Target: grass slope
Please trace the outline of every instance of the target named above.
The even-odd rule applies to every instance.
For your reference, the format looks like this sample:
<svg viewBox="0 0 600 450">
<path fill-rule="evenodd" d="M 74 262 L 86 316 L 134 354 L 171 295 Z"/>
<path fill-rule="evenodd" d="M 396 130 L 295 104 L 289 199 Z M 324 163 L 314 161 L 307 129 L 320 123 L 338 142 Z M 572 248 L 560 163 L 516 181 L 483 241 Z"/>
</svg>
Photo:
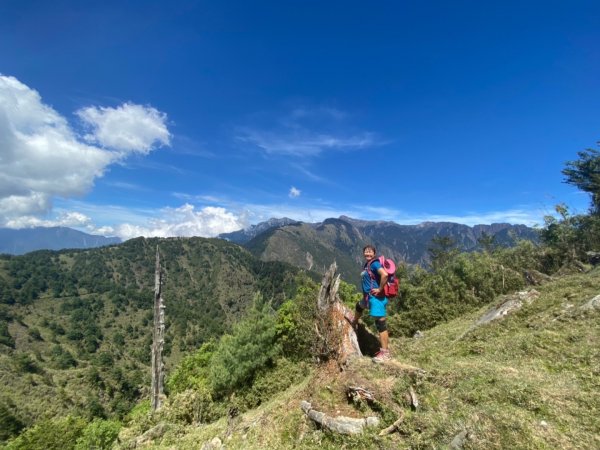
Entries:
<svg viewBox="0 0 600 450">
<path fill-rule="evenodd" d="M 600 315 L 598 310 L 584 311 L 581 306 L 600 293 L 600 269 L 588 273 L 567 276 L 536 288 L 541 294 L 534 302 L 500 320 L 474 328 L 474 323 L 490 306 L 430 330 L 420 339 L 392 339 L 391 345 L 396 363 L 382 366 L 373 364 L 367 357 L 355 360 L 342 372 L 332 367 L 320 367 L 294 386 L 257 408 L 232 419 L 225 418 L 210 424 L 184 425 L 166 421 L 159 438 L 145 440 L 145 448 L 198 448 L 218 436 L 227 448 L 262 449 L 357 448 L 452 448 L 452 442 L 466 449 L 545 449 L 550 448 L 583 449 L 600 448 L 600 334 L 598 330 Z M 337 436 L 317 428 L 301 413 L 300 400 L 310 400 L 314 408 L 333 416 L 340 415 L 359 417 L 378 415 L 384 428 L 403 416 L 398 432 L 382 437 L 378 436 L 379 429 L 370 429 L 360 436 Z M 348 401 L 345 392 L 348 385 L 359 385 L 373 392 L 378 400 L 374 405 L 355 405 Z M 153 425 L 147 417 L 144 428 L 134 421 L 122 433 L 119 448 L 127 448 L 135 438 Z M 412 410 L 405 395 L 412 386 L 419 400 L 419 407 Z M 405 368 L 410 365 L 422 368 L 425 372 L 421 375 Z"/>
</svg>

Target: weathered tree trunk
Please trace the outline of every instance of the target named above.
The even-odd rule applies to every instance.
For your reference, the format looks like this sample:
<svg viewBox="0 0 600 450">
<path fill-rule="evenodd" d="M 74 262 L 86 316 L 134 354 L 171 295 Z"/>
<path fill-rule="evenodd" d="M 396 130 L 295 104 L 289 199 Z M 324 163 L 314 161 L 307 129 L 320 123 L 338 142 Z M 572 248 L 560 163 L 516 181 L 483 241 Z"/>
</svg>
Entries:
<svg viewBox="0 0 600 450">
<path fill-rule="evenodd" d="M 346 307 L 341 301 L 338 294 L 340 279 L 336 274 L 337 266 L 335 261 L 326 272 L 324 276 L 317 301 L 317 313 L 316 329 L 318 337 L 316 348 L 316 356 L 321 360 L 336 360 L 341 367 L 352 356 L 362 356 L 356 333 L 349 322 L 353 316 L 353 311 Z"/>
<path fill-rule="evenodd" d="M 164 344 L 164 333 L 165 327 L 164 314 L 165 310 L 164 301 L 162 297 L 162 273 L 160 263 L 158 245 L 156 252 L 155 275 L 154 306 L 154 320 L 152 352 L 152 372 L 151 403 L 152 411 L 158 410 L 162 405 L 162 401 L 164 393 L 164 364 L 162 359 L 162 355 Z"/>
</svg>

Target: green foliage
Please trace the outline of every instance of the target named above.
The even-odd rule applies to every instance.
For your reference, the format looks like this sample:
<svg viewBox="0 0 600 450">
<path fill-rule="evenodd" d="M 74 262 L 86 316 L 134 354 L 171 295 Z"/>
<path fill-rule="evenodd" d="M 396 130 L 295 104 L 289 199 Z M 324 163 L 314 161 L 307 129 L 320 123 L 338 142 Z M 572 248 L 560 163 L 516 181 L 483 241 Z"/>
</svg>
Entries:
<svg viewBox="0 0 600 450">
<path fill-rule="evenodd" d="M 101 450 L 110 449 L 113 443 L 116 439 L 121 428 L 121 423 L 117 421 L 97 419 L 88 424 L 83 430 L 81 436 L 76 440 L 75 450 L 85 450 L 96 449 Z"/>
<path fill-rule="evenodd" d="M 280 358 L 274 362 L 273 367 L 262 367 L 256 374 L 252 384 L 247 391 L 242 394 L 243 409 L 254 408 L 273 397 L 273 396 L 295 384 L 308 375 L 309 371 L 308 363 L 304 362 L 295 362 L 284 358 Z"/>
<path fill-rule="evenodd" d="M 295 360 L 305 360 L 310 358 L 315 339 L 314 324 L 316 312 L 316 298 L 318 294 L 318 285 L 307 277 L 303 277 L 299 282 L 299 286 L 296 294 L 294 298 L 284 303 L 277 312 L 277 320 L 275 326 L 276 333 L 278 341 L 282 347 L 283 354 L 288 358 Z"/>
<path fill-rule="evenodd" d="M 543 261 L 545 257 L 545 249 L 542 247 L 530 241 L 522 240 L 523 241 L 518 241 L 516 246 L 497 250 L 493 255 L 501 266 L 511 269 L 519 273 L 523 273 L 523 271 L 532 269 L 539 270 L 544 270 L 544 265 Z"/>
<path fill-rule="evenodd" d="M 456 243 L 450 236 L 436 236 L 432 238 L 428 251 L 431 265 L 433 270 L 436 271 L 440 270 L 446 266 L 460 251 L 456 248 Z"/>
<path fill-rule="evenodd" d="M 0 401 L 0 442 L 4 441 L 18 434 L 24 427 L 23 423 L 15 414 L 17 407 L 10 399 L 5 401 Z"/>
<path fill-rule="evenodd" d="M 362 294 L 358 292 L 356 286 L 352 284 L 347 283 L 340 279 L 340 284 L 338 292 L 340 298 L 344 304 L 352 309 L 354 309 L 356 303 L 361 300 Z M 317 293 L 318 295 L 318 290 L 316 290 L 313 297 L 312 302 L 314 304 Z"/>
<path fill-rule="evenodd" d="M 216 341 L 212 340 L 202 345 L 194 354 L 184 358 L 178 365 L 166 381 L 166 387 L 171 394 L 177 394 L 192 389 L 201 390 L 208 386 L 209 366 L 217 346 Z"/>
<path fill-rule="evenodd" d="M 541 231 L 540 236 L 547 249 L 544 264 L 547 271 L 555 271 L 565 264 L 578 260 L 586 260 L 586 251 L 598 251 L 600 247 L 600 215 L 570 215 L 567 205 L 556 205 L 556 210 L 560 217 L 545 216 L 545 227 Z"/>
<path fill-rule="evenodd" d="M 26 373 L 42 373 L 43 369 L 36 362 L 28 353 L 16 353 L 12 359 L 13 366 L 16 372 L 21 374 Z"/>
<path fill-rule="evenodd" d="M 81 436 L 86 426 L 85 420 L 76 417 L 68 416 L 65 417 L 41 421 L 32 427 L 27 429 L 15 439 L 9 442 L 6 447 L 7 450 L 65 450 L 76 449 L 77 441 Z"/>
<path fill-rule="evenodd" d="M 403 273 L 399 275 L 401 279 L 401 293 L 395 307 L 389 308 L 393 313 L 395 309 L 398 314 L 392 314 L 388 321 L 391 332 L 396 335 L 412 335 L 418 330 L 424 330 L 459 316 L 493 300 L 497 295 L 514 291 L 524 285 L 522 271 L 530 260 L 521 256 L 525 249 L 532 251 L 535 247 L 530 243 L 524 243 L 519 246 L 508 249 L 497 249 L 494 253 L 482 252 L 455 254 L 449 258 L 447 254 L 442 258 L 443 264 L 439 261 L 434 265 L 438 268 L 433 274 L 415 266 L 409 270 L 403 269 Z"/>
<path fill-rule="evenodd" d="M 149 382 L 150 343 L 152 338 L 152 294 L 154 286 L 154 258 L 158 243 L 166 276 L 163 294 L 167 304 L 167 323 L 165 353 L 167 367 L 178 367 L 166 383 L 171 396 L 189 389 L 215 396 L 214 385 L 219 386 L 219 395 L 225 396 L 229 389 L 247 389 L 255 373 L 271 365 L 281 353 L 274 325 L 277 316 L 272 310 L 255 322 L 267 326 L 248 341 L 257 338 L 259 347 L 249 354 L 250 360 L 239 373 L 234 371 L 231 386 L 214 382 L 208 363 L 216 349 L 216 342 L 202 349 L 199 360 L 177 366 L 178 359 L 189 349 L 194 349 L 216 337 L 229 334 L 233 348 L 242 342 L 235 342 L 233 326 L 251 310 L 254 294 L 260 291 L 273 308 L 296 295 L 296 269 L 283 263 L 261 261 L 239 246 L 217 239 L 146 239 L 140 238 L 109 248 L 34 252 L 23 256 L 0 256 L 0 348 L 5 355 L 5 364 L 0 367 L 0 377 L 8 381 L 0 390 L 0 396 L 13 398 L 21 411 L 26 407 L 27 426 L 51 417 L 75 412 L 90 419 L 95 417 L 118 418 L 125 416 L 140 398 Z M 224 404 L 218 404 L 213 410 L 221 411 Z M 225 357 L 228 366 L 235 363 Z"/>
<path fill-rule="evenodd" d="M 562 172 L 565 176 L 565 182 L 575 186 L 581 190 L 591 195 L 591 206 L 590 210 L 593 215 L 600 215 L 600 152 L 594 149 L 589 149 L 578 152 L 579 160 L 568 161 Z"/>
<path fill-rule="evenodd" d="M 280 345 L 277 341 L 276 322 L 276 316 L 270 305 L 257 298 L 255 302 L 255 306 L 249 313 L 247 317 L 235 326 L 231 334 L 224 335 L 219 342 L 211 362 L 210 371 L 211 386 L 217 397 L 222 397 L 251 383 L 254 376 L 257 371 L 271 362 L 280 352 Z"/>
<path fill-rule="evenodd" d="M 489 234 L 483 231 L 481 235 L 477 240 L 478 245 L 484 252 L 488 253 L 492 253 L 498 246 L 496 238 L 493 234 Z"/>
<path fill-rule="evenodd" d="M 209 388 L 204 386 L 200 386 L 195 389 L 189 389 L 178 393 L 170 397 L 168 403 L 162 410 L 160 415 L 170 422 L 175 423 L 191 424 L 208 423 L 218 418 L 219 414 L 216 409 Z"/>
<path fill-rule="evenodd" d="M 4 320 L 0 320 L 0 344 L 11 348 L 15 348 L 15 342 L 13 338 L 10 334 L 8 328 L 8 323 Z"/>
<path fill-rule="evenodd" d="M 123 420 L 127 423 L 138 421 L 145 417 L 149 416 L 151 409 L 151 405 L 150 400 L 143 400 L 136 404 L 128 413 Z"/>
<path fill-rule="evenodd" d="M 53 366 L 58 369 L 67 369 L 77 366 L 77 362 L 71 353 L 63 348 L 61 345 L 56 345 L 52 348 L 51 355 L 51 361 L 53 362 Z"/>
</svg>

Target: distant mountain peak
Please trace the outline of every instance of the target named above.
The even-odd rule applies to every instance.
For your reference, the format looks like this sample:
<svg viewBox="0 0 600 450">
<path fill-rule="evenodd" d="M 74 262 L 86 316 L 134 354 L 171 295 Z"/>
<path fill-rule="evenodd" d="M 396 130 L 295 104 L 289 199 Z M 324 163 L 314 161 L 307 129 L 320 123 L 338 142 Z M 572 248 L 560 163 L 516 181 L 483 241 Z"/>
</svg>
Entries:
<svg viewBox="0 0 600 450">
<path fill-rule="evenodd" d="M 281 218 L 271 218 L 267 220 L 240 230 L 228 233 L 223 233 L 218 235 L 219 238 L 239 244 L 243 245 L 258 235 L 275 228 L 295 224 L 301 222 L 285 217 Z"/>
<path fill-rule="evenodd" d="M 122 243 L 121 239 L 117 237 L 107 237 L 89 234 L 67 227 L 36 227 L 32 228 L 17 229 L 0 228 L 0 253 L 16 255 L 20 255 L 38 250 L 54 250 L 90 248 Z"/>
</svg>

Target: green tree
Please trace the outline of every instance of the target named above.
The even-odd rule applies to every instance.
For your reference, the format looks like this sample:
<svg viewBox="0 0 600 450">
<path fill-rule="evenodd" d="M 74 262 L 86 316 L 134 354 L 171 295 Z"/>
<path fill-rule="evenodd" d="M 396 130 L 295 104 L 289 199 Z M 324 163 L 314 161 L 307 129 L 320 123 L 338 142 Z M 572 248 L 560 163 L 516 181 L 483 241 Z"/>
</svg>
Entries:
<svg viewBox="0 0 600 450">
<path fill-rule="evenodd" d="M 590 212 L 596 216 L 600 215 L 600 151 L 593 149 L 589 149 L 578 152 L 579 160 L 568 161 L 562 172 L 565 176 L 564 182 L 575 186 L 579 189 L 591 195 L 591 205 Z"/>
<path fill-rule="evenodd" d="M 86 425 L 85 420 L 70 416 L 66 417 L 42 421 L 25 431 L 15 439 L 9 442 L 5 448 L 8 450 L 67 450 L 74 449 L 78 438 L 80 437 Z"/>
<path fill-rule="evenodd" d="M 59 343 L 52 348 L 51 353 L 51 359 L 55 368 L 60 369 L 68 369 L 77 366 L 77 362 L 73 356 L 69 351 L 64 349 Z"/>
<path fill-rule="evenodd" d="M 13 356 L 12 362 L 15 369 L 18 373 L 42 373 L 43 369 L 34 361 L 28 353 L 18 353 Z"/>
<path fill-rule="evenodd" d="M 496 238 L 493 234 L 489 234 L 483 231 L 481 235 L 477 240 L 478 244 L 484 252 L 491 253 L 494 251 L 498 244 Z"/>
<path fill-rule="evenodd" d="M 121 427 L 121 423 L 117 421 L 97 419 L 87 425 L 83 431 L 81 436 L 77 439 L 75 449 L 78 450 L 84 450 L 95 449 L 102 450 L 111 448 L 112 444 L 117 437 Z"/>
<path fill-rule="evenodd" d="M 456 243 L 450 236 L 436 236 L 432 238 L 428 250 L 429 256 L 433 270 L 437 272 L 448 264 L 459 252 L 456 247 Z"/>
<path fill-rule="evenodd" d="M 316 299 L 318 295 L 318 285 L 305 276 L 300 282 L 297 292 L 293 299 L 287 301 L 281 306 L 277 312 L 276 332 L 278 341 L 282 346 L 284 355 L 289 358 L 295 361 L 309 359 L 312 354 L 312 350 L 315 340 L 315 331 L 314 326 L 316 314 Z M 356 287 L 340 282 L 340 289 L 348 294 L 341 297 L 350 297 L 349 292 L 356 291 Z"/>
<path fill-rule="evenodd" d="M 16 407 L 11 400 L 4 402 L 0 402 L 0 442 L 8 439 L 18 434 L 24 426 L 24 425 L 15 414 Z"/>
<path fill-rule="evenodd" d="M 10 334 L 8 328 L 8 323 L 5 321 L 0 319 L 0 344 L 2 344 L 8 347 L 13 348 L 15 347 L 15 342 L 13 338 Z"/>
<path fill-rule="evenodd" d="M 250 385 L 257 371 L 271 363 L 280 352 L 280 346 L 276 340 L 277 335 L 276 328 L 276 316 L 269 304 L 262 304 L 262 299 L 256 297 L 254 306 L 246 318 L 237 324 L 234 328 L 232 334 L 224 335 L 219 342 L 215 355 L 212 359 L 210 370 L 210 375 L 212 387 L 217 396 L 226 395 L 236 390 Z"/>
</svg>

